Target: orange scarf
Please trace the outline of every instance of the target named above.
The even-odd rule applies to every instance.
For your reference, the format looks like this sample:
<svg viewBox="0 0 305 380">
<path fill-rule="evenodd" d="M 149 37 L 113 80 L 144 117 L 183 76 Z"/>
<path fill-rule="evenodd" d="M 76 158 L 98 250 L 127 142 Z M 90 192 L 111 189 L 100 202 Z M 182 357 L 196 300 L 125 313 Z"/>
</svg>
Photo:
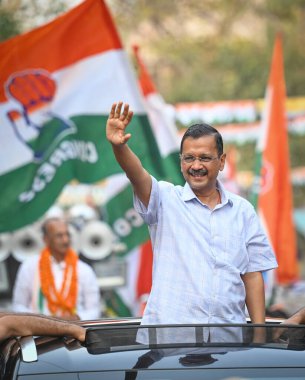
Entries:
<svg viewBox="0 0 305 380">
<path fill-rule="evenodd" d="M 39 262 L 39 271 L 41 288 L 42 292 L 48 303 L 48 308 L 51 314 L 58 316 L 72 315 L 76 314 L 76 304 L 78 288 L 77 283 L 78 283 L 77 274 L 77 266 L 78 256 L 72 249 L 68 249 L 65 259 L 65 268 L 64 277 L 60 291 L 56 289 L 55 283 L 51 266 L 51 254 L 49 248 L 44 248 L 41 254 Z"/>
</svg>

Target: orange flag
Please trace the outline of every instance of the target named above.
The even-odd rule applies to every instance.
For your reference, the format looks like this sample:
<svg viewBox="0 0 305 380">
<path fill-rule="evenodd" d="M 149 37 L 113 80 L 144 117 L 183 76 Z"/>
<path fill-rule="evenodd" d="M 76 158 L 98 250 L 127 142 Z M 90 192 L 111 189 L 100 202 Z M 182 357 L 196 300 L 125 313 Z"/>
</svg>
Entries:
<svg viewBox="0 0 305 380">
<path fill-rule="evenodd" d="M 139 303 L 139 315 L 143 315 L 147 300 L 151 290 L 152 282 L 152 275 L 153 255 L 152 248 L 150 239 L 148 241 L 140 246 L 139 259 L 138 276 L 136 286 L 136 296 Z"/>
<path fill-rule="evenodd" d="M 260 176 L 259 185 L 257 192 L 257 209 L 277 257 L 279 267 L 276 272 L 276 282 L 279 284 L 288 284 L 297 280 L 299 275 L 298 270 L 296 239 L 296 235 L 293 220 L 293 212 L 292 189 L 290 177 L 290 166 L 287 125 L 285 106 L 285 86 L 282 43 L 281 37 L 279 34 L 276 38 L 273 54 L 271 69 L 266 92 L 265 103 L 265 111 L 263 117 L 261 134 L 257 147 L 258 167 Z"/>
<path fill-rule="evenodd" d="M 139 54 L 139 46 L 135 45 L 134 44 L 133 48 L 135 56 L 138 66 L 138 79 L 143 94 L 146 98 L 149 94 L 153 94 L 158 92 L 152 80 L 150 75 L 147 70 L 146 67 Z"/>
</svg>

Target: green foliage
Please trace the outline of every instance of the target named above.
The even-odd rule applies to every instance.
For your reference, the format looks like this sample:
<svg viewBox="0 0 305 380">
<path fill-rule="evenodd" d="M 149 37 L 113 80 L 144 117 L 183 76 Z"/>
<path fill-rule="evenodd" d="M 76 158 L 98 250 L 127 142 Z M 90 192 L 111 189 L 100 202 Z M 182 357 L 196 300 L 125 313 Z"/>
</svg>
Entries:
<svg viewBox="0 0 305 380">
<path fill-rule="evenodd" d="M 131 0 L 123 2 L 116 0 L 108 0 L 124 43 L 127 48 L 136 41 L 143 49 L 143 57 L 159 91 L 168 102 L 173 103 L 185 101 L 210 101 L 230 99 L 251 99 L 260 98 L 264 96 L 275 36 L 277 32 L 282 32 L 284 39 L 284 52 L 287 92 L 289 96 L 299 96 L 304 94 L 305 82 L 305 73 L 303 66 L 305 59 L 305 0 L 266 0 L 262 1 L 226 0 L 211 0 L 202 2 L 195 0 L 172 2 L 165 1 Z"/>
<path fill-rule="evenodd" d="M 3 41 L 9 38 L 39 26 L 49 21 L 65 11 L 67 8 L 66 1 L 62 0 L 57 0 L 54 2 L 50 1 L 28 0 L 22 2 L 22 0 L 10 1 L 5 1 L 3 2 L 0 0 L 0 41 Z"/>
<path fill-rule="evenodd" d="M 290 164 L 292 168 L 304 166 L 305 162 L 305 153 L 304 149 L 305 143 L 305 135 L 291 134 L 289 136 Z M 304 199 L 305 201 L 305 196 Z"/>
<path fill-rule="evenodd" d="M 0 42 L 5 40 L 15 35 L 20 33 L 20 23 L 15 14 L 11 12 L 6 9 L 0 7 Z"/>
<path fill-rule="evenodd" d="M 304 186 L 294 186 L 293 189 L 293 204 L 295 208 L 304 208 L 305 191 Z"/>
</svg>

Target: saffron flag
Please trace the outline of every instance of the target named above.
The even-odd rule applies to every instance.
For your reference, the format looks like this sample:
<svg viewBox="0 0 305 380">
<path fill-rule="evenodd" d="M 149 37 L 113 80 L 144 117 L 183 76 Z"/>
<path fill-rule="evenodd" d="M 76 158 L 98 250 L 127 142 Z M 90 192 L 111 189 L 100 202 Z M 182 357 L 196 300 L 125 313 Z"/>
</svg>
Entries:
<svg viewBox="0 0 305 380">
<path fill-rule="evenodd" d="M 292 189 L 290 177 L 290 166 L 287 124 L 285 108 L 285 86 L 282 41 L 280 35 L 277 35 L 275 43 L 271 67 L 265 99 L 265 108 L 262 121 L 260 137 L 257 144 L 257 150 L 256 173 L 257 176 L 254 202 L 256 206 L 263 225 L 267 233 L 276 255 L 279 267 L 276 272 L 276 276 L 275 281 L 279 284 L 288 284 L 298 280 L 298 268 L 296 242 L 295 230 L 293 222 L 293 212 Z"/>
<path fill-rule="evenodd" d="M 147 240 L 148 232 L 140 217 L 136 216 L 132 206 L 132 193 L 125 176 L 116 162 L 110 145 L 105 139 L 105 125 L 112 103 L 121 100 L 129 103 L 135 114 L 129 129 L 133 136 L 129 143 L 148 171 L 159 179 L 166 177 L 161 157 L 134 74 L 106 5 L 102 0 L 86 0 L 78 6 L 48 24 L 0 44 L 0 113 L 1 117 L 0 134 L 1 145 L 0 178 L 1 195 L 0 204 L 0 232 L 11 231 L 32 223 L 42 216 L 55 201 L 65 184 L 74 179 L 84 183 L 92 183 L 104 178 L 109 183 L 105 210 L 105 219 L 130 249 Z"/>
</svg>

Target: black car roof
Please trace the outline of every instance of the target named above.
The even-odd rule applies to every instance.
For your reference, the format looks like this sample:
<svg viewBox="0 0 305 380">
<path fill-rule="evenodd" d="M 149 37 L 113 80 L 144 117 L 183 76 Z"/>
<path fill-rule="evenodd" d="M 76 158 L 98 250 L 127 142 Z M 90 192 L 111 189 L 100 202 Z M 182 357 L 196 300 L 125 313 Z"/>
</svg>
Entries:
<svg viewBox="0 0 305 380">
<path fill-rule="evenodd" d="M 89 325 L 86 338 L 86 343 L 82 345 L 78 341 L 61 338 L 37 338 L 36 342 L 38 361 L 34 363 L 20 362 L 19 375 L 29 375 L 48 373 L 80 373 L 106 371 L 123 371 L 145 369 L 153 369 L 222 368 L 280 368 L 305 367 L 305 343 L 304 338 L 305 326 L 267 325 L 201 325 L 139 326 L 138 322 L 126 321 L 120 324 L 114 323 Z M 212 329 L 217 332 L 218 337 L 226 337 L 226 339 L 213 339 L 203 340 L 205 332 Z M 259 328 L 265 338 L 263 341 L 255 341 L 255 333 Z"/>
</svg>

